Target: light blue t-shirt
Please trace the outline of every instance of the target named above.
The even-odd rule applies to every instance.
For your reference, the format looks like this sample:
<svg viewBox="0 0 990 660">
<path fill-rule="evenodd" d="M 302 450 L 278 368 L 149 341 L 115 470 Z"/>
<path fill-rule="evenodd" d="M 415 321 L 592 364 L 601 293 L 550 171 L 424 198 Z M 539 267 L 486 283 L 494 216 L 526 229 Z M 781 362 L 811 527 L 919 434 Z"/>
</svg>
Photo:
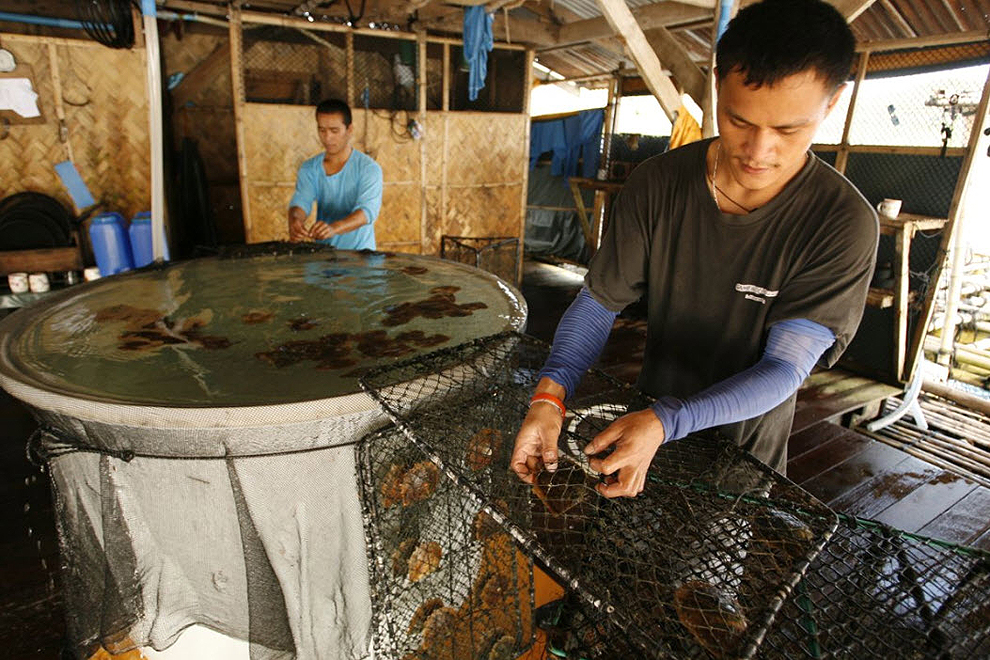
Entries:
<svg viewBox="0 0 990 660">
<path fill-rule="evenodd" d="M 379 213 L 382 199 L 383 179 L 382 169 L 372 158 L 353 148 L 351 154 L 341 170 L 333 175 L 326 175 L 323 166 L 323 153 L 306 160 L 299 168 L 296 187 L 290 206 L 302 208 L 308 215 L 315 201 L 317 205 L 316 220 L 330 223 L 339 220 L 359 209 L 363 210 L 368 223 L 351 232 L 333 236 L 320 242 L 327 243 L 341 249 L 376 249 L 373 224 Z"/>
</svg>

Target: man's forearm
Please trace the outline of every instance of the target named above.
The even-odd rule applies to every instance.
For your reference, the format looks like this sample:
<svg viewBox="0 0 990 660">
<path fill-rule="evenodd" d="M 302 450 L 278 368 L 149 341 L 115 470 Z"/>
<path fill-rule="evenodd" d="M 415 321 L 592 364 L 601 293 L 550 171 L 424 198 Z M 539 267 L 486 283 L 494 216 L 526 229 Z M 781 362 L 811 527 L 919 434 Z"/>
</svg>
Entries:
<svg viewBox="0 0 990 660">
<path fill-rule="evenodd" d="M 331 236 L 348 233 L 357 229 L 367 224 L 367 217 L 362 209 L 359 209 L 339 220 L 329 223 L 325 223 L 331 228 Z"/>
</svg>

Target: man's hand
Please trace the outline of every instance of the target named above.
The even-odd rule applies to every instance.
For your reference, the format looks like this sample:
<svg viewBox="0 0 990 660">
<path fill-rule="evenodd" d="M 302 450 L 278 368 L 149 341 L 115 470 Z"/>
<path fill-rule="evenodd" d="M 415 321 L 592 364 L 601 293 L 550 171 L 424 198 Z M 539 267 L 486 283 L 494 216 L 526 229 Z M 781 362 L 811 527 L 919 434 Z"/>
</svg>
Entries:
<svg viewBox="0 0 990 660">
<path fill-rule="evenodd" d="M 322 221 L 316 221 L 309 232 L 314 240 L 324 240 L 334 235 L 333 229 L 331 225 Z"/>
<path fill-rule="evenodd" d="M 305 226 L 305 220 L 290 220 L 289 225 L 290 242 L 299 242 L 311 240 L 311 235 L 309 230 Z"/>
<path fill-rule="evenodd" d="M 599 484 L 597 488 L 601 495 L 611 498 L 623 496 L 634 497 L 643 491 L 646 476 L 652 460 L 665 437 L 663 425 L 651 409 L 623 415 L 594 438 L 584 449 L 584 454 L 595 455 L 615 444 L 615 450 L 605 458 L 590 458 L 589 463 L 592 468 L 601 473 L 607 475 L 605 483 Z"/>
<path fill-rule="evenodd" d="M 514 450 L 510 462 L 511 469 L 526 483 L 534 484 L 536 476 L 543 466 L 552 471 L 556 469 L 558 453 L 557 444 L 563 421 L 561 414 L 554 405 L 542 401 L 531 406 L 516 438 Z"/>
</svg>

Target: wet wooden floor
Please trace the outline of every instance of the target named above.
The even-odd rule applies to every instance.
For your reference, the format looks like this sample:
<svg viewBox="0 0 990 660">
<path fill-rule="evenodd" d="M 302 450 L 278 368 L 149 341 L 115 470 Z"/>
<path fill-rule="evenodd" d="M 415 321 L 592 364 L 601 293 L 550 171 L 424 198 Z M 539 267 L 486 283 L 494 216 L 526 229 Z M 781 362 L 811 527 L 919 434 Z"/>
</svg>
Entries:
<svg viewBox="0 0 990 660">
<path fill-rule="evenodd" d="M 990 550 L 990 490 L 831 422 L 864 399 L 884 394 L 869 382 L 855 379 L 845 382 L 833 374 L 821 378 L 839 396 L 823 397 L 821 386 L 804 393 L 789 446 L 788 476 L 838 511 L 878 520 L 904 530 Z M 51 500 L 45 475 L 25 458 L 24 446 L 35 425 L 24 408 L 0 390 L 0 518 L 6 533 L 0 541 L 0 556 L 3 560 L 0 578 L 0 650 L 1 657 L 59 659 L 65 627 L 57 583 L 57 549 Z M 582 284 L 581 274 L 539 263 L 528 263 L 522 289 L 530 306 L 529 333 L 549 342 L 558 319 Z M 642 355 L 646 324 L 634 309 L 620 318 L 601 359 L 600 366 L 620 379 L 635 381 Z"/>
</svg>

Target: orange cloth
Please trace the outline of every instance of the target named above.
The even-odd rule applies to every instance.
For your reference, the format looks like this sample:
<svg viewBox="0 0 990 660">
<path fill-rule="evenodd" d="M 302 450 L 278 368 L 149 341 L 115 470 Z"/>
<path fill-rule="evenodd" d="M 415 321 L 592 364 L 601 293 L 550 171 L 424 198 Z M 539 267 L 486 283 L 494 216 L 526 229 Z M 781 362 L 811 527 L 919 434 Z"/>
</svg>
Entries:
<svg viewBox="0 0 990 660">
<path fill-rule="evenodd" d="M 702 139 L 702 133 L 701 128 L 683 104 L 678 108 L 677 118 L 673 125 L 669 145 L 669 149 L 673 149 L 698 140 Z"/>
</svg>

